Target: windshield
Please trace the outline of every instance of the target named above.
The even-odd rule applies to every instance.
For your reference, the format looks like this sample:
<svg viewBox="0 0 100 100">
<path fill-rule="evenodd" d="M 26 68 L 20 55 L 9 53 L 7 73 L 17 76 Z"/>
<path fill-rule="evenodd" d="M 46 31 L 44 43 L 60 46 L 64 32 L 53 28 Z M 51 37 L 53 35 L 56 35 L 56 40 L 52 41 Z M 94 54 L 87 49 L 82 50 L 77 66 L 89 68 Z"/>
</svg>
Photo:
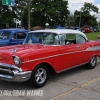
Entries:
<svg viewBox="0 0 100 100">
<path fill-rule="evenodd" d="M 32 32 L 34 33 L 29 33 L 24 41 L 24 44 L 28 43 L 29 44 L 37 43 L 41 44 L 52 45 L 59 45 L 59 37 L 56 33 L 42 32 Z"/>
<path fill-rule="evenodd" d="M 10 32 L 8 32 L 0 31 L 0 39 L 9 39 L 10 35 Z"/>
</svg>

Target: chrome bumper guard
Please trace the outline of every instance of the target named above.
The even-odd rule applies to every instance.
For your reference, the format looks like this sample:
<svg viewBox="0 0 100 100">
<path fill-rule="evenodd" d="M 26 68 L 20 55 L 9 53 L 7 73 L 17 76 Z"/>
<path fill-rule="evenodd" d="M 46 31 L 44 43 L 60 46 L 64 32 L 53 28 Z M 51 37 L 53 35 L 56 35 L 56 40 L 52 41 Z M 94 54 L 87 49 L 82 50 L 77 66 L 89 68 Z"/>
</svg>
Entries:
<svg viewBox="0 0 100 100">
<path fill-rule="evenodd" d="M 22 69 L 17 67 L 18 66 L 8 64 L 0 63 L 0 79 L 8 81 L 19 82 L 23 82 L 29 80 L 31 75 L 32 71 L 27 71 L 23 72 Z"/>
</svg>

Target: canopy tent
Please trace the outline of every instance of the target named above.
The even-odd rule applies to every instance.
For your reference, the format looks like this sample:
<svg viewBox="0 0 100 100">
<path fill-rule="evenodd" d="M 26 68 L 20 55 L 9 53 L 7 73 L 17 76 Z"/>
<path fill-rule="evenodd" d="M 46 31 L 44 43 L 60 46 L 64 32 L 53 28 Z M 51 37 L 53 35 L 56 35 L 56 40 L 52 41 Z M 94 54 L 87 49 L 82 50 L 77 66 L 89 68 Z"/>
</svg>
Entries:
<svg viewBox="0 0 100 100">
<path fill-rule="evenodd" d="M 44 27 L 40 26 L 36 26 L 31 29 L 32 30 L 37 30 L 44 29 Z"/>
<path fill-rule="evenodd" d="M 56 26 L 56 29 L 66 29 L 64 27 L 60 26 Z"/>
</svg>

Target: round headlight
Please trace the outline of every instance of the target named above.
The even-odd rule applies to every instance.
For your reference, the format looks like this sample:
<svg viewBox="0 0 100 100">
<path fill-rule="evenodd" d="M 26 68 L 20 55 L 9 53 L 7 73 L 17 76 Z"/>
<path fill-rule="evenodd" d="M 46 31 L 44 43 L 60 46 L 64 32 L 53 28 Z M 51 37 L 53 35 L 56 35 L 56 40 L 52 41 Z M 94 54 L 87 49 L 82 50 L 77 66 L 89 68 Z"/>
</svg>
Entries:
<svg viewBox="0 0 100 100">
<path fill-rule="evenodd" d="M 20 65 L 20 59 L 19 58 L 15 56 L 14 58 L 14 62 L 16 65 Z"/>
</svg>

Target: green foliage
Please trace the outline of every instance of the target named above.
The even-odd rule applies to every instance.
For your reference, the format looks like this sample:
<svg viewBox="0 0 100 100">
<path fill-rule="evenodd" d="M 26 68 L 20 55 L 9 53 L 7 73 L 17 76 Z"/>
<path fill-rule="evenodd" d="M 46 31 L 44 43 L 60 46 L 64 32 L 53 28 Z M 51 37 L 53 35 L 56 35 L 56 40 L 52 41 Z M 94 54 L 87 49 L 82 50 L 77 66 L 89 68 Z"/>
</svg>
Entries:
<svg viewBox="0 0 100 100">
<path fill-rule="evenodd" d="M 100 32 L 95 32 L 91 33 L 85 33 L 85 34 L 89 40 L 97 40 L 97 38 L 100 34 Z"/>
<path fill-rule="evenodd" d="M 91 10 L 92 11 L 96 13 L 98 12 L 98 8 L 91 3 L 85 3 L 83 7 L 82 6 L 82 10 L 81 12 L 79 11 L 75 11 L 74 15 L 70 14 L 69 10 L 68 9 L 68 1 L 66 0 L 67 1 L 61 0 L 31 0 L 30 3 L 30 19 L 31 25 L 29 26 L 33 27 L 38 25 L 39 26 L 44 26 L 44 28 L 46 23 L 47 23 L 51 26 L 54 26 L 59 25 L 63 26 L 67 25 L 69 27 L 76 25 L 78 26 L 79 25 L 80 15 L 81 13 L 81 24 L 80 22 L 81 26 L 82 26 L 86 24 L 90 25 L 91 26 L 96 26 L 97 24 L 96 17 L 90 14 Z M 18 18 L 16 19 L 22 20 L 22 26 L 26 28 L 28 28 L 28 7 L 23 7 L 22 14 L 22 19 L 21 18 L 21 7 L 19 6 L 15 6 L 11 7 L 2 5 L 1 1 L 0 4 L 0 20 L 1 20 L 0 24 L 0 28 L 5 28 L 7 25 L 8 23 L 9 27 L 15 27 L 16 24 L 14 23 L 13 18 Z"/>
<path fill-rule="evenodd" d="M 81 21 L 80 26 L 88 25 L 92 26 L 96 26 L 97 24 L 96 17 L 95 16 L 90 14 L 91 11 L 94 12 L 98 13 L 99 8 L 98 8 L 91 3 L 86 3 L 85 1 L 83 8 L 82 6 L 81 11 L 77 11 L 77 9 L 74 13 L 75 21 L 76 21 L 76 25 L 79 25 L 79 21 L 81 17 Z"/>
<path fill-rule="evenodd" d="M 6 28 L 8 24 L 8 27 L 12 27 L 14 25 L 13 18 L 16 18 L 17 16 L 15 12 L 15 8 L 12 9 L 12 7 L 4 5 L 2 5 L 1 1 L 0 4 L 0 12 L 1 10 L 0 15 L 0 20 L 1 20 L 0 24 L 0 28 Z"/>
<path fill-rule="evenodd" d="M 77 25 L 75 23 L 75 19 L 73 14 L 69 14 L 68 18 L 66 20 L 66 27 L 68 28 L 72 28 L 70 27 Z"/>
<path fill-rule="evenodd" d="M 50 26 L 60 25 L 63 26 L 65 25 L 65 20 L 67 19 L 69 12 L 67 9 L 68 7 L 67 8 L 68 3 L 66 0 L 66 2 L 62 0 L 32 0 L 31 5 L 31 10 L 32 8 L 31 14 L 31 18 L 32 26 L 40 25 L 41 26 L 45 26 L 46 23 L 49 23 Z"/>
<path fill-rule="evenodd" d="M 89 3 L 85 2 L 82 8 L 83 12 L 84 11 L 92 12 L 90 11 L 98 13 L 99 9 L 100 8 L 98 8 L 94 5 L 91 3 Z"/>
</svg>

